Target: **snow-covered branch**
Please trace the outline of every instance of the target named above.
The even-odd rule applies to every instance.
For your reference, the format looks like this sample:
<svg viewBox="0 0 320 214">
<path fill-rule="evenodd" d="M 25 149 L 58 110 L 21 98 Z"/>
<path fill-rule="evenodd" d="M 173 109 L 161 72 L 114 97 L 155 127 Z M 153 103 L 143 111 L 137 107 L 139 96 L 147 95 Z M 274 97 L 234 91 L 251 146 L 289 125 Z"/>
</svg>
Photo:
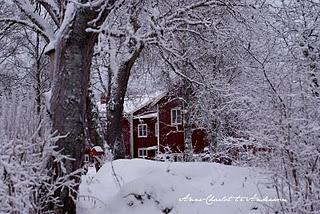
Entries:
<svg viewBox="0 0 320 214">
<path fill-rule="evenodd" d="M 48 0 L 38 0 L 38 1 L 45 9 L 49 14 L 52 19 L 56 25 L 57 26 L 61 25 L 60 24 L 60 13 L 59 8 L 56 2 L 52 0 L 46 1 Z"/>
<path fill-rule="evenodd" d="M 51 41 L 50 40 L 47 34 L 43 29 L 39 28 L 39 26 L 31 22 L 24 20 L 15 19 L 11 18 L 0 18 L 0 22 L 7 22 L 11 24 L 20 24 L 28 27 L 42 35 L 47 41 Z"/>
<path fill-rule="evenodd" d="M 14 0 L 15 3 L 20 9 L 30 20 L 32 22 L 42 31 L 44 35 L 47 42 L 53 41 L 55 37 L 54 35 L 54 31 L 49 23 L 41 17 L 37 13 L 33 12 L 36 10 L 28 0 Z"/>
</svg>

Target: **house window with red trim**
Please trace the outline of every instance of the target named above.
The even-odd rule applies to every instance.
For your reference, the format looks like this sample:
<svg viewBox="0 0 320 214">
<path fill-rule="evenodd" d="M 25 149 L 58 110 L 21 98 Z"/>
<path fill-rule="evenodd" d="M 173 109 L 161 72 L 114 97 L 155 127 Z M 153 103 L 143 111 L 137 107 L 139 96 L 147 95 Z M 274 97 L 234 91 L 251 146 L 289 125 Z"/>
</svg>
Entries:
<svg viewBox="0 0 320 214">
<path fill-rule="evenodd" d="M 140 138 L 147 137 L 147 124 L 139 124 L 138 127 L 138 137 Z"/>
<path fill-rule="evenodd" d="M 182 113 L 180 108 L 174 108 L 172 109 L 171 110 L 171 125 L 177 125 L 182 124 Z"/>
</svg>

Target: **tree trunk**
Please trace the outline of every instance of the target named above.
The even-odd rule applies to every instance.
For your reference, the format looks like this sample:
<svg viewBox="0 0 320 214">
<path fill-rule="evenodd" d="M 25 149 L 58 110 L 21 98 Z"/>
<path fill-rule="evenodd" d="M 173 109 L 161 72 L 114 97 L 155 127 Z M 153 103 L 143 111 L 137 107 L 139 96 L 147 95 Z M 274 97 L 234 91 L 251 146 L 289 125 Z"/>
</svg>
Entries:
<svg viewBox="0 0 320 214">
<path fill-rule="evenodd" d="M 54 167 L 54 172 L 57 177 L 62 177 L 82 167 L 85 147 L 85 137 L 84 133 L 86 113 L 86 98 L 87 96 L 91 62 L 97 35 L 95 34 L 86 32 L 87 23 L 95 17 L 95 12 L 77 9 L 72 25 L 65 28 L 58 40 L 56 46 L 54 66 L 54 74 L 51 103 L 52 122 L 53 130 L 57 130 L 59 135 L 66 135 L 66 137 L 59 139 L 57 143 L 58 150 L 62 150 L 62 154 L 69 156 L 72 160 L 64 160 L 65 168 L 65 172 L 57 163 Z M 55 213 L 59 214 L 66 213 L 71 214 L 76 213 L 76 206 L 74 201 L 71 196 L 76 197 L 78 193 L 68 188 L 63 189 L 59 189 L 55 192 L 55 196 L 59 198 L 61 203 L 59 205 L 55 204 L 53 208 Z M 75 176 L 72 178 L 76 183 L 75 191 L 77 191 L 81 177 Z"/>
<path fill-rule="evenodd" d="M 104 144 L 103 135 L 100 131 L 98 120 L 98 113 L 95 108 L 96 108 L 95 104 L 93 103 L 94 99 L 93 97 L 93 93 L 91 89 L 89 89 L 86 101 L 86 107 L 87 105 L 86 112 L 86 129 L 85 127 L 86 133 L 86 140 L 88 143 L 90 147 L 97 146 L 101 146 L 99 147 L 104 148 Z"/>
<path fill-rule="evenodd" d="M 129 47 L 131 53 L 130 57 L 123 61 L 119 60 L 122 63 L 117 67 L 118 71 L 114 71 L 115 68 L 110 68 L 112 72 L 112 80 L 108 91 L 108 95 L 107 118 L 107 143 L 111 148 L 114 155 L 114 159 L 124 158 L 126 153 L 125 148 L 122 137 L 122 122 L 123 106 L 129 78 L 131 69 L 134 63 L 139 56 L 143 48 L 143 44 L 139 43 L 136 47 Z"/>
<path fill-rule="evenodd" d="M 192 85 L 188 80 L 184 79 L 183 80 L 183 88 L 185 89 L 183 93 L 184 106 L 183 111 L 183 120 L 184 134 L 185 154 L 185 161 L 191 161 L 192 159 L 193 154 L 192 137 L 192 129 L 191 112 L 190 103 L 192 103 Z"/>
</svg>

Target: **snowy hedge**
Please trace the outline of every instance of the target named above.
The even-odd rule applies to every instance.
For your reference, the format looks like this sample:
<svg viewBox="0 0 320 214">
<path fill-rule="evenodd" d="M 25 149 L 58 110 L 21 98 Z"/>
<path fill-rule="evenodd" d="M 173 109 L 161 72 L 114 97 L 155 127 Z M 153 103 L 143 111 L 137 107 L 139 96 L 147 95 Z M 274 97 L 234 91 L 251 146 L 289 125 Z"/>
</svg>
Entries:
<svg viewBox="0 0 320 214">
<path fill-rule="evenodd" d="M 53 179 L 49 172 L 51 160 L 62 163 L 64 157 L 54 150 L 54 143 L 58 137 L 54 137 L 50 132 L 49 125 L 44 116 L 36 112 L 33 102 L 27 97 L 12 96 L 8 98 L 0 98 L 1 105 L 0 108 L 0 199 L 0 213 L 46 213 L 47 207 L 57 202 L 53 195 L 54 191 L 59 187 L 66 185 L 74 185 L 67 182 L 67 177 L 57 179 Z"/>
</svg>

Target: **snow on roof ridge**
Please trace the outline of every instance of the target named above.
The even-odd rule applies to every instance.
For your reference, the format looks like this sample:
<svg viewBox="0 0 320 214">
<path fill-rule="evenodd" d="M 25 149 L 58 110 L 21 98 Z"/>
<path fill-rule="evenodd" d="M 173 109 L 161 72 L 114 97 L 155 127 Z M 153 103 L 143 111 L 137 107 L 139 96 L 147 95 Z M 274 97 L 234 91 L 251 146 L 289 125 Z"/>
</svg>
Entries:
<svg viewBox="0 0 320 214">
<path fill-rule="evenodd" d="M 157 117 L 157 112 L 152 112 L 150 113 L 149 111 L 149 113 L 138 115 L 133 117 L 133 119 L 139 119 L 152 118 Z"/>
<path fill-rule="evenodd" d="M 141 96 L 135 99 L 129 99 L 125 100 L 124 105 L 124 113 L 131 114 L 137 111 L 142 108 L 151 104 L 155 104 L 156 103 L 167 94 L 167 91 L 158 91 L 152 94 L 149 94 Z M 134 103 L 137 102 L 138 100 L 138 103 Z"/>
<path fill-rule="evenodd" d="M 95 146 L 91 149 L 94 149 L 98 152 L 103 152 L 103 148 L 102 150 L 101 146 Z"/>
<path fill-rule="evenodd" d="M 155 104 L 167 94 L 167 91 L 158 91 L 151 94 L 147 94 L 129 98 L 127 96 L 125 99 L 124 104 L 124 108 L 123 112 L 127 114 L 131 114 L 146 106 Z M 105 113 L 106 111 L 106 104 L 102 104 L 99 102 L 101 101 L 97 102 L 98 111 L 101 113 Z"/>
</svg>

